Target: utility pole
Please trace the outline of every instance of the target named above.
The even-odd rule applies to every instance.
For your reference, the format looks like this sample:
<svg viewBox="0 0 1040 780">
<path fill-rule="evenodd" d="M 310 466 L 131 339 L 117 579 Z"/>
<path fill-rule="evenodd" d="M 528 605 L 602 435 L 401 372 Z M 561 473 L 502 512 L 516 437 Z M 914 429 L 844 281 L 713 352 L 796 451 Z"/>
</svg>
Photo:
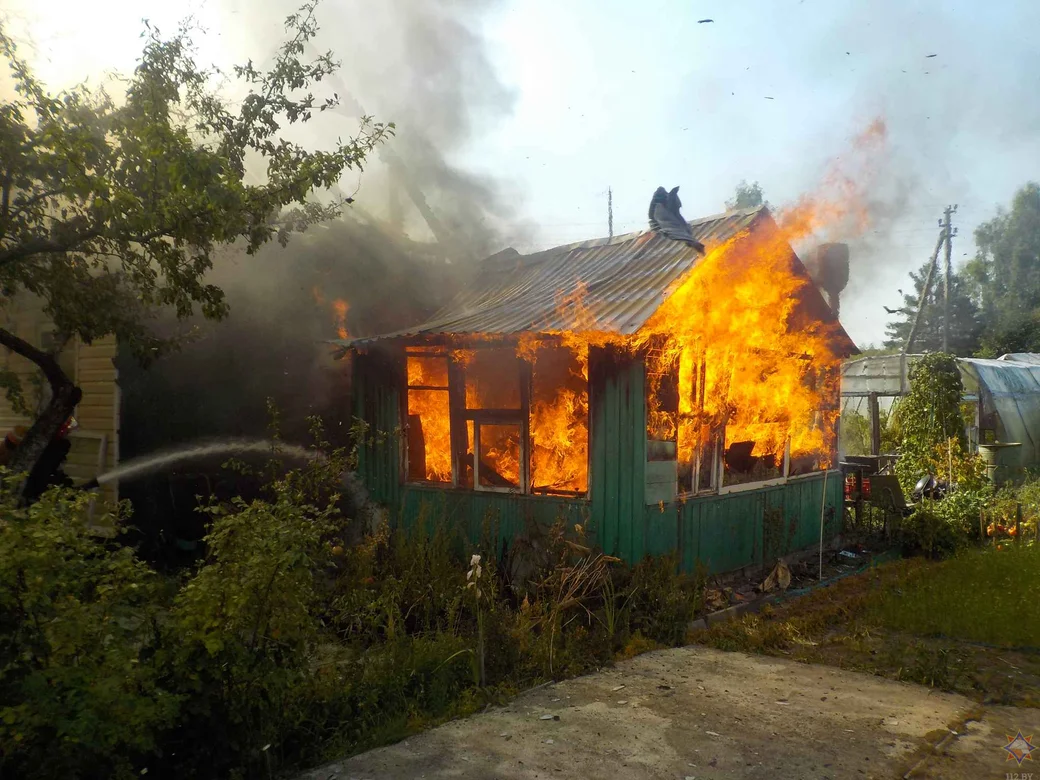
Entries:
<svg viewBox="0 0 1040 780">
<path fill-rule="evenodd" d="M 608 187 L 608 229 L 609 239 L 612 239 L 614 234 L 613 225 L 613 218 L 612 195 L 612 189 Z"/>
<path fill-rule="evenodd" d="M 946 234 L 944 229 L 939 235 L 928 268 L 921 293 L 919 297 L 917 308 L 907 339 L 902 351 L 904 355 L 910 353 L 918 330 L 923 312 L 929 296 L 940 249 L 946 240 Z"/>
<path fill-rule="evenodd" d="M 943 228 L 943 239 L 945 243 L 944 309 L 943 328 L 943 352 L 949 353 L 950 307 L 952 264 L 951 258 L 952 250 L 952 238 L 956 233 L 951 224 L 951 215 L 957 211 L 957 205 L 947 206 L 944 212 L 944 219 L 939 223 Z"/>
</svg>

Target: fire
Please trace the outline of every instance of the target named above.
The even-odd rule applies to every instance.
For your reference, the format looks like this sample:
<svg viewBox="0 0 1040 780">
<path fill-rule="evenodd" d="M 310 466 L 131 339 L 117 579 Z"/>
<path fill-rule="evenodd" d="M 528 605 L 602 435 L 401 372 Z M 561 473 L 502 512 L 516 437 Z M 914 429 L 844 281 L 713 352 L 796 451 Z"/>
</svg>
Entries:
<svg viewBox="0 0 1040 780">
<path fill-rule="evenodd" d="M 312 288 L 312 295 L 317 305 L 321 307 L 328 305 L 332 312 L 337 334 L 340 339 L 346 339 L 350 336 L 346 324 L 346 317 L 350 307 L 348 302 L 342 299 L 335 299 L 327 304 L 326 300 L 319 287 L 316 286 Z"/>
<path fill-rule="evenodd" d="M 797 325 L 793 316 L 808 280 L 793 273 L 793 259 L 783 230 L 774 234 L 739 234 L 710 252 L 629 344 L 636 349 L 652 343 L 663 345 L 651 354 L 650 375 L 669 376 L 678 367 L 677 408 L 661 408 L 653 382 L 649 383 L 648 406 L 650 429 L 658 429 L 660 438 L 676 440 L 679 464 L 692 464 L 699 450 L 709 444 L 716 432 L 724 429 L 726 447 L 745 442 L 744 467 L 730 467 L 729 472 L 752 472 L 763 478 L 780 473 L 789 443 L 791 461 L 808 456 L 825 459 L 832 446 L 834 411 L 827 410 L 819 378 L 837 370 L 841 359 L 831 351 L 828 331 L 818 323 Z M 729 483 L 739 480 L 736 473 L 729 473 Z"/>
<path fill-rule="evenodd" d="M 331 307 L 334 313 L 338 336 L 341 340 L 348 338 L 348 331 L 346 327 L 346 316 L 349 309 L 349 305 L 344 299 L 336 299 L 331 302 Z"/>
<path fill-rule="evenodd" d="M 406 358 L 408 423 L 410 459 L 416 457 L 418 449 L 414 443 L 422 441 L 423 463 L 409 462 L 409 478 L 451 483 L 452 478 L 452 463 L 450 443 L 450 420 L 448 390 L 448 363 L 446 355 L 430 353 L 426 355 L 410 355 Z"/>
<path fill-rule="evenodd" d="M 633 356 L 644 356 L 647 375 L 647 436 L 658 443 L 653 457 L 676 458 L 688 491 L 782 475 L 800 473 L 829 466 L 835 450 L 837 409 L 831 407 L 841 359 L 833 350 L 833 330 L 804 306 L 817 295 L 791 249 L 828 236 L 850 237 L 865 230 L 870 220 L 862 193 L 872 176 L 871 161 L 885 139 L 885 123 L 878 121 L 853 142 L 853 152 L 828 171 L 816 196 L 802 198 L 776 216 L 774 228 L 755 227 L 710 248 L 636 335 L 624 336 L 602 332 L 586 302 L 582 284 L 557 295 L 557 314 L 568 326 L 557 331 L 523 334 L 513 343 L 475 343 L 451 352 L 428 347 L 425 354 L 409 354 L 407 403 L 410 427 L 421 427 L 421 457 L 409 462 L 409 478 L 473 487 L 474 452 L 479 450 L 479 487 L 554 493 L 584 493 L 588 487 L 589 431 L 589 355 L 592 348 L 609 346 Z M 448 364 L 456 365 L 465 385 L 458 401 L 466 422 L 458 455 L 463 473 L 453 475 Z M 528 463 L 522 463 L 525 426 L 530 432 Z"/>
</svg>

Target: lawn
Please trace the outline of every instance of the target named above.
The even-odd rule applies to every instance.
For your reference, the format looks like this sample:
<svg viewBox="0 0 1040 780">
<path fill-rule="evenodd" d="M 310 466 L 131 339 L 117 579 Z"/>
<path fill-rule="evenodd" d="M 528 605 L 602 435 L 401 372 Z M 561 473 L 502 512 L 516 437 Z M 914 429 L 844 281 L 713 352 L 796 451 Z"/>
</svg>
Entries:
<svg viewBox="0 0 1040 780">
<path fill-rule="evenodd" d="M 1040 648 L 1040 547 L 1034 545 L 1021 548 L 970 550 L 952 559 L 917 570 L 912 582 L 903 587 L 895 586 L 882 591 L 882 596 L 868 609 L 868 616 L 886 629 L 1010 648 Z"/>
<path fill-rule="evenodd" d="M 1001 549 L 971 550 L 940 563 L 914 558 L 883 565 L 803 596 L 691 634 L 691 640 L 721 649 L 764 653 L 849 668 L 962 693 L 984 702 L 1040 706 L 1040 546 Z"/>
</svg>

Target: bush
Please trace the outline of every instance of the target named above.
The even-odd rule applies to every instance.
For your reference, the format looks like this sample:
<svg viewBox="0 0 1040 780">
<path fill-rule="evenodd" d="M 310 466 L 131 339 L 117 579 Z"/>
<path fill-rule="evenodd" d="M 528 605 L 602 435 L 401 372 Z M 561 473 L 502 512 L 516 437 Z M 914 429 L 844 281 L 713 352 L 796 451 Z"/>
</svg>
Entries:
<svg viewBox="0 0 1040 780">
<path fill-rule="evenodd" d="M 163 582 L 127 548 L 109 544 L 93 534 L 89 525 L 89 497 L 82 493 L 51 491 L 29 509 L 17 507 L 7 490 L 0 506 L 0 776 L 26 778 L 132 777 L 158 749 L 156 734 L 174 723 L 179 714 L 180 697 L 164 688 L 153 656 L 162 630 Z M 98 524 L 115 526 L 119 517 L 106 515 L 94 519 Z"/>
<path fill-rule="evenodd" d="M 632 573 L 630 588 L 633 598 L 633 627 L 648 639 L 666 646 L 675 646 L 684 642 L 689 625 L 702 602 L 704 578 L 678 575 L 678 559 L 676 553 L 657 558 L 647 557 L 636 566 Z"/>
<path fill-rule="evenodd" d="M 193 570 L 165 580 L 117 541 L 96 537 L 86 494 L 53 490 L 30 509 L 0 503 L 0 775 L 24 778 L 79 777 L 263 777 L 398 738 L 431 721 L 465 712 L 539 681 L 584 673 L 630 653 L 682 642 L 700 598 L 697 579 L 677 576 L 675 558 L 646 559 L 633 570 L 585 545 L 581 527 L 568 530 L 561 522 L 541 532 L 542 543 L 514 583 L 494 555 L 468 549 L 442 525 L 409 533 L 381 528 L 344 551 L 347 530 L 333 489 L 346 461 L 335 455 L 280 477 L 272 471 L 265 498 L 205 507 L 209 523 L 204 560 Z M 115 513 L 94 518 L 94 522 L 120 531 L 121 516 Z M 483 548 L 495 550 L 489 532 Z"/>
<path fill-rule="evenodd" d="M 960 373 L 955 357 L 944 353 L 932 353 L 923 356 L 915 361 L 909 372 L 910 390 L 898 407 L 898 424 L 901 432 L 900 457 L 895 466 L 896 472 L 905 493 L 910 494 L 919 479 L 928 474 L 935 474 L 937 450 L 951 441 L 962 453 L 966 446 L 964 424 L 960 406 L 963 389 Z"/>
</svg>

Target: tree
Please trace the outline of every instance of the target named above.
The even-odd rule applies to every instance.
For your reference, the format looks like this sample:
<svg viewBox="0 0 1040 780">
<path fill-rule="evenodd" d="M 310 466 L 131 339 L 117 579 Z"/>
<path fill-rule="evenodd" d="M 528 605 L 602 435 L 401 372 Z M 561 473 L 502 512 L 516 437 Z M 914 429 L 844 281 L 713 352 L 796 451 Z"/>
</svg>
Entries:
<svg viewBox="0 0 1040 780">
<path fill-rule="evenodd" d="M 970 356 L 978 349 L 981 326 L 977 308 L 969 292 L 971 286 L 960 273 L 951 274 L 949 352 L 959 356 Z M 943 349 L 943 318 L 944 314 L 943 295 L 943 280 L 937 272 L 933 277 L 932 289 L 925 303 L 912 348 L 914 352 L 937 352 Z M 909 273 L 915 292 L 903 295 L 904 306 L 896 311 L 894 317 L 886 327 L 887 335 L 885 346 L 899 350 L 905 345 L 912 326 L 923 290 L 929 264 L 927 261 L 918 271 Z"/>
<path fill-rule="evenodd" d="M 953 440 L 963 452 L 966 448 L 966 436 L 960 406 L 963 390 L 962 380 L 955 356 L 944 353 L 930 353 L 919 358 L 911 365 L 909 373 L 910 390 L 900 403 L 897 415 L 901 433 L 900 456 L 895 469 L 905 492 L 909 494 L 920 477 L 931 474 L 937 448 Z"/>
<path fill-rule="evenodd" d="M 747 180 L 742 180 L 735 190 L 735 194 L 733 199 L 726 201 L 726 205 L 727 209 L 736 209 L 755 208 L 764 205 L 769 208 L 769 204 L 764 199 L 763 192 L 761 187 L 757 181 L 752 184 L 748 184 Z"/>
<path fill-rule="evenodd" d="M 983 314 L 987 326 L 982 338 L 982 350 L 985 354 L 996 355 L 1011 352 L 1040 350 L 1040 184 L 1028 183 L 1015 194 L 1010 211 L 998 210 L 997 216 L 979 226 L 975 232 L 978 253 L 966 269 L 972 284 L 972 293 Z"/>
<path fill-rule="evenodd" d="M 176 345 L 149 330 L 149 317 L 164 307 L 185 319 L 198 307 L 204 317 L 219 319 L 228 311 L 221 289 L 205 280 L 215 248 L 237 242 L 249 255 L 274 238 L 284 246 L 291 233 L 337 214 L 345 200 L 320 203 L 313 196 L 335 184 L 345 169 L 360 167 L 367 154 L 394 129 L 364 117 L 356 136 L 325 151 L 312 151 L 281 136 L 283 127 L 304 123 L 336 104 L 336 97 L 320 100 L 309 90 L 338 67 L 330 52 L 306 62 L 300 57 L 318 29 L 314 13 L 318 0 L 311 0 L 286 21 L 287 37 L 269 70 L 258 70 L 251 61 L 234 69 L 232 82 L 241 89 L 234 103 L 210 86 L 216 73 L 195 64 L 189 26 L 167 39 L 149 25 L 143 54 L 119 101 L 83 85 L 52 95 L 19 56 L 16 45 L 0 26 L 0 54 L 11 70 L 16 97 L 0 106 L 0 282 L 5 300 L 19 293 L 38 296 L 64 342 L 76 335 L 86 343 L 112 333 L 142 361 L 152 360 Z M 0 328 L 0 344 L 35 363 L 51 388 L 51 399 L 17 450 L 12 469 L 29 471 L 74 408 L 81 394 L 61 369 L 54 357 Z M 247 169 L 263 182 L 248 184 Z"/>
</svg>

